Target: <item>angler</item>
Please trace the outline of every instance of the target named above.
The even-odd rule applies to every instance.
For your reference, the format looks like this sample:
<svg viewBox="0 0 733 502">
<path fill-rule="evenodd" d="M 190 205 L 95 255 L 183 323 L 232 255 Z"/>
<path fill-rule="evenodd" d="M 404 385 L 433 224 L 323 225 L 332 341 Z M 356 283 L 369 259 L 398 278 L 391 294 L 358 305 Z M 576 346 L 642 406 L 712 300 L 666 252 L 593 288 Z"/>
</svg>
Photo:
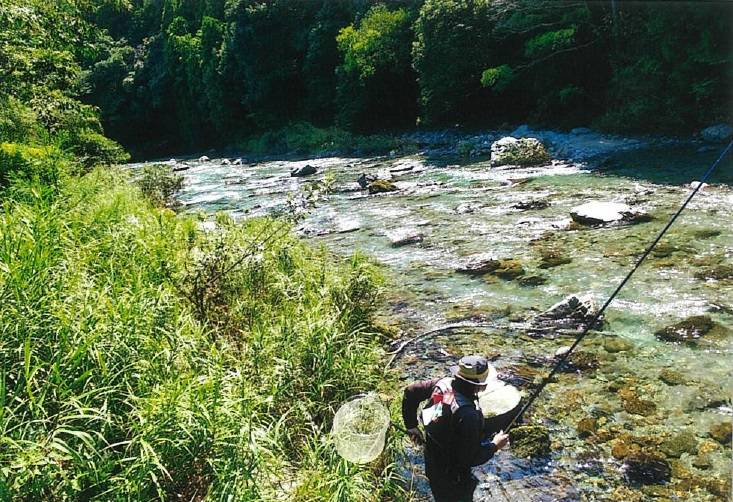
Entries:
<svg viewBox="0 0 733 502">
<path fill-rule="evenodd" d="M 473 493 L 479 481 L 471 474 L 471 467 L 486 463 L 497 451 L 508 445 L 508 435 L 502 431 L 486 431 L 484 417 L 478 402 L 478 394 L 486 389 L 490 382 L 495 380 L 495 370 L 483 356 L 467 356 L 460 359 L 458 365 L 451 368 L 452 377 L 430 380 L 414 383 L 405 389 L 402 404 L 402 416 L 409 436 L 415 443 L 424 444 L 426 473 L 436 502 L 468 502 L 473 500 Z M 425 438 L 418 426 L 417 412 L 421 402 L 430 400 L 419 415 L 425 430 Z M 493 433 L 493 440 L 487 440 Z"/>
</svg>

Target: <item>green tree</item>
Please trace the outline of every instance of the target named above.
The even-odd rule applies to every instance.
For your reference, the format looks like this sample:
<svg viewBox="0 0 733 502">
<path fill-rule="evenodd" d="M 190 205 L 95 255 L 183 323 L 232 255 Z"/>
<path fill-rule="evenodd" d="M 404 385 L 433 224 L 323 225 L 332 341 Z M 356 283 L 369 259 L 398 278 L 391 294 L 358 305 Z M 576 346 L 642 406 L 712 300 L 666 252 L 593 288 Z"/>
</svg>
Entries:
<svg viewBox="0 0 733 502">
<path fill-rule="evenodd" d="M 392 10 L 382 4 L 378 4 L 370 9 L 357 25 L 351 25 L 341 30 L 337 38 L 338 47 L 343 56 L 343 63 L 337 68 L 339 116 L 341 124 L 360 130 L 373 130 L 382 127 L 404 126 L 414 122 L 416 93 L 415 76 L 410 66 L 410 44 L 413 38 L 411 14 L 404 8 Z"/>
</svg>

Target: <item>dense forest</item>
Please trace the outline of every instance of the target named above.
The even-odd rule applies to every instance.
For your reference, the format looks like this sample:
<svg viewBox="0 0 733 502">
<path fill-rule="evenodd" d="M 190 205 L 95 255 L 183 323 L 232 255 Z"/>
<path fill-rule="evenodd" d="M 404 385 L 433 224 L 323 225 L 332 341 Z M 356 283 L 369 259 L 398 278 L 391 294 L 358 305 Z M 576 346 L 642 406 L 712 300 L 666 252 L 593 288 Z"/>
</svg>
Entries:
<svg viewBox="0 0 733 502">
<path fill-rule="evenodd" d="M 106 134 L 134 151 L 164 152 L 234 144 L 250 136 L 300 122 L 362 133 L 445 126 L 489 127 L 526 122 L 554 127 L 593 126 L 609 131 L 632 132 L 690 133 L 729 116 L 731 100 L 731 4 L 727 2 L 660 2 L 496 0 L 397 0 L 383 3 L 370 0 L 68 0 L 44 3 L 13 0 L 1 12 L 3 52 L 0 69 L 7 77 L 0 85 L 0 97 L 21 117 L 29 117 L 28 105 L 52 131 L 61 109 L 84 122 L 97 106 Z"/>
</svg>

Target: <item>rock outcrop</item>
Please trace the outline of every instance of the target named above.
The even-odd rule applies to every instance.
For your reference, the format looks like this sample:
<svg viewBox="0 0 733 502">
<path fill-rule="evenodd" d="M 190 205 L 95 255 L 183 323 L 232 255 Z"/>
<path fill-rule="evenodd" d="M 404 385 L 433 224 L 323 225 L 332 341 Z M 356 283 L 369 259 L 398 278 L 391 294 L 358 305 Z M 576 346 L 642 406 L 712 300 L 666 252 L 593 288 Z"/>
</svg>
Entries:
<svg viewBox="0 0 733 502">
<path fill-rule="evenodd" d="M 368 190 L 369 194 L 375 194 L 391 192 L 398 191 L 398 187 L 393 183 L 389 181 L 381 179 L 377 179 L 368 184 Z"/>
</svg>

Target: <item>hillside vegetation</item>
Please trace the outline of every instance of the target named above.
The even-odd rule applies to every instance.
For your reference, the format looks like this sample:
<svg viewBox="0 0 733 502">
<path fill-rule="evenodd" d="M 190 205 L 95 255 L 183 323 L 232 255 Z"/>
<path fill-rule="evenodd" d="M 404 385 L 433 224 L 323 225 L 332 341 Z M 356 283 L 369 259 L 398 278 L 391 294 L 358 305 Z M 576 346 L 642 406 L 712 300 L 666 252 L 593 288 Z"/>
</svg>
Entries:
<svg viewBox="0 0 733 502">
<path fill-rule="evenodd" d="M 295 122 L 310 122 L 320 127 L 336 126 L 353 132 L 368 133 L 424 126 L 495 127 L 526 122 L 553 127 L 593 126 L 615 132 L 691 133 L 716 121 L 729 120 L 733 73 L 731 61 L 733 5 L 729 2 L 643 2 L 555 0 L 333 0 L 294 1 L 218 0 L 99 0 L 86 14 L 96 27 L 107 31 L 95 60 L 88 65 L 84 100 L 99 106 L 109 134 L 127 145 L 151 144 L 159 150 L 202 147 L 233 142 Z"/>
<path fill-rule="evenodd" d="M 64 2 L 3 3 L 0 12 L 0 64 L 4 77 L 0 82 L 0 477 L 0 500 L 382 500 L 400 497 L 392 468 L 392 445 L 378 462 L 362 468 L 339 459 L 328 439 L 329 425 L 338 403 L 364 389 L 385 389 L 379 339 L 370 326 L 382 282 L 374 267 L 361 255 L 340 261 L 291 237 L 287 220 L 250 220 L 238 224 L 223 214 L 203 226 L 204 216 L 178 215 L 168 207 L 180 180 L 163 166 L 134 173 L 110 166 L 129 158 L 118 144 L 104 136 L 97 109 L 82 102 L 91 63 L 100 61 L 110 37 L 88 20 L 93 4 Z"/>
</svg>

